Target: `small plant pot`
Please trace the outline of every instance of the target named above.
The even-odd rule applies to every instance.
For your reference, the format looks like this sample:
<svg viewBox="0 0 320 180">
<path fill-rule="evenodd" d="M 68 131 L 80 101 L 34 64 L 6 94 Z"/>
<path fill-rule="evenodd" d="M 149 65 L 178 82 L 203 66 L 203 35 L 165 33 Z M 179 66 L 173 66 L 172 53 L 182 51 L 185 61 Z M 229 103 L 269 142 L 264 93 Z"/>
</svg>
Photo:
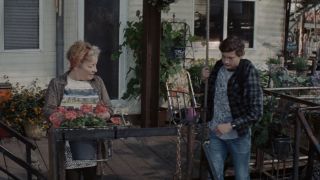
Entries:
<svg viewBox="0 0 320 180">
<path fill-rule="evenodd" d="M 13 136 L 7 131 L 3 128 L 0 128 L 0 139 L 3 138 L 8 138 Z"/>
<path fill-rule="evenodd" d="M 289 158 L 288 157 L 292 151 L 291 141 L 290 137 L 286 136 L 280 136 L 282 137 L 277 137 L 273 139 L 272 144 L 272 149 L 273 153 L 277 159 L 279 159 L 283 160 L 287 158 Z"/>
<path fill-rule="evenodd" d="M 38 125 L 25 124 L 23 127 L 25 131 L 26 136 L 34 139 L 41 139 L 39 138 L 44 137 L 46 136 L 46 132 Z"/>
<path fill-rule="evenodd" d="M 69 142 L 72 155 L 72 159 L 75 160 L 94 160 L 96 159 L 97 149 L 97 143 L 94 141 L 71 141 Z"/>
</svg>

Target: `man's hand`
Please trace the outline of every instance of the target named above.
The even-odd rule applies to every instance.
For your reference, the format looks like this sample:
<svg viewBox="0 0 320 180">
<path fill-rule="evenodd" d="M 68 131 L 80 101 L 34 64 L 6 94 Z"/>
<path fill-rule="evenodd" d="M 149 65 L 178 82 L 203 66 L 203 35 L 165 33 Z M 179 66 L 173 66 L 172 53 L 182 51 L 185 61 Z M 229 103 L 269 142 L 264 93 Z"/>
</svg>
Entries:
<svg viewBox="0 0 320 180">
<path fill-rule="evenodd" d="M 232 129 L 231 123 L 222 123 L 224 124 L 219 124 L 216 128 L 215 130 L 216 134 L 220 136 L 221 135 L 225 134 L 231 131 Z"/>
<path fill-rule="evenodd" d="M 203 69 L 202 67 L 201 75 L 201 79 L 204 80 L 208 79 L 210 75 L 209 67 L 204 67 Z"/>
</svg>

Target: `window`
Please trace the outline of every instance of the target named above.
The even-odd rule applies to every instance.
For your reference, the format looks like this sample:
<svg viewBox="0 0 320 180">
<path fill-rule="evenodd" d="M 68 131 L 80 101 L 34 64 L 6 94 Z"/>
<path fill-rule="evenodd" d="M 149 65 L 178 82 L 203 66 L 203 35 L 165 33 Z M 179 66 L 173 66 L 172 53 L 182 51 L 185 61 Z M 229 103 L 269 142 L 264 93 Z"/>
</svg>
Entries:
<svg viewBox="0 0 320 180">
<path fill-rule="evenodd" d="M 3 25 L 4 44 L 3 46 L 4 50 L 8 50 L 31 49 L 39 49 L 39 7 L 39 0 L 4 0 L 3 3 Z"/>
<path fill-rule="evenodd" d="M 221 41 L 225 37 L 231 35 L 236 35 L 240 37 L 245 41 L 246 47 L 253 48 L 254 38 L 254 15 L 255 5 L 253 0 L 210 0 L 210 36 L 210 41 Z M 195 30 L 194 28 L 195 35 L 201 37 L 205 39 L 206 37 L 206 0 L 195 0 Z M 227 17 L 224 16 L 226 13 Z"/>
</svg>

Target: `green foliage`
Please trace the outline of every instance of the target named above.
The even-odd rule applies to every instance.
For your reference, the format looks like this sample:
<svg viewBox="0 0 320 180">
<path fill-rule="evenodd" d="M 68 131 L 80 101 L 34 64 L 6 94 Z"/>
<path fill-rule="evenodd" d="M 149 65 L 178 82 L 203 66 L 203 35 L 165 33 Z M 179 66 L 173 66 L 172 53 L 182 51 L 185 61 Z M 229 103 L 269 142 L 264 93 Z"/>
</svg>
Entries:
<svg viewBox="0 0 320 180">
<path fill-rule="evenodd" d="M 269 79 L 269 75 L 268 71 L 264 70 L 262 70 L 258 69 L 259 79 L 260 77 L 260 82 L 262 87 L 267 87 L 268 85 Z"/>
<path fill-rule="evenodd" d="M 269 64 L 280 64 L 280 59 L 278 58 L 269 58 L 266 63 Z"/>
<path fill-rule="evenodd" d="M 264 98 L 264 110 L 262 118 L 252 127 L 252 132 L 253 142 L 255 146 L 260 147 L 266 148 L 270 147 L 272 140 L 277 137 L 288 136 L 288 132 L 287 132 L 290 127 L 292 123 L 290 118 L 289 117 L 290 112 L 290 108 L 292 104 L 288 101 L 284 101 L 280 99 L 276 99 L 274 96 L 269 97 L 268 96 Z"/>
<path fill-rule="evenodd" d="M 311 84 L 311 79 L 310 77 L 298 76 L 291 74 L 286 71 L 283 71 L 279 70 L 281 71 L 276 71 L 274 72 L 270 75 L 274 85 L 274 87 L 293 87 L 310 86 Z"/>
<path fill-rule="evenodd" d="M 1 109 L 1 120 L 14 129 L 23 134 L 23 127 L 25 124 L 38 125 L 43 128 L 47 128 L 47 125 L 45 121 L 44 117 L 42 113 L 42 108 L 44 104 L 44 90 L 38 85 L 38 81 L 36 78 L 32 83 L 30 87 L 23 86 L 17 83 L 13 86 L 11 91 L 12 93 L 11 98 L 3 103 Z"/>
<path fill-rule="evenodd" d="M 170 9 L 170 4 L 175 1 L 171 0 L 148 0 L 147 2 L 153 6 L 154 6 L 160 11 L 168 12 Z"/>
<path fill-rule="evenodd" d="M 302 57 L 295 57 L 293 60 L 296 71 L 306 71 L 308 68 L 308 63 L 306 58 Z"/>
<path fill-rule="evenodd" d="M 287 69 L 279 66 L 280 67 L 272 67 L 274 68 L 268 71 L 264 70 L 259 70 L 260 81 L 263 88 L 264 87 L 268 87 L 272 82 L 274 88 L 283 87 L 293 87 L 310 86 L 311 84 L 311 78 L 306 76 L 298 76 L 292 73 L 289 73 Z"/>
<path fill-rule="evenodd" d="M 61 127 L 69 128 L 73 128 L 90 127 L 99 127 L 106 126 L 106 121 L 103 119 L 91 116 L 87 116 L 87 117 L 76 118 L 75 120 L 69 121 L 64 121 L 61 125 Z"/>
<path fill-rule="evenodd" d="M 133 77 L 128 81 L 127 86 L 127 90 L 124 94 L 122 98 L 125 99 L 137 98 L 140 94 L 140 87 L 142 79 L 142 53 L 143 27 L 142 16 L 137 12 L 138 21 L 133 21 L 127 22 L 127 26 L 124 30 L 124 42 L 120 46 L 120 51 L 113 54 L 113 59 L 118 59 L 120 54 L 122 53 L 121 49 L 124 47 L 128 47 L 133 51 L 134 65 L 130 67 L 127 73 L 128 78 L 129 73 L 133 73 Z M 177 30 L 173 29 L 172 24 L 168 22 L 162 22 L 162 31 L 160 55 L 160 75 L 159 73 L 160 81 L 160 97 L 166 97 L 165 83 L 168 77 L 175 74 L 181 70 L 181 64 L 179 60 L 171 54 L 175 47 L 181 47 L 185 48 L 186 42 L 184 38 L 185 32 L 182 30 Z"/>
<path fill-rule="evenodd" d="M 201 86 L 202 82 L 201 77 L 201 73 L 202 69 L 205 65 L 205 59 L 198 59 L 193 61 L 192 61 L 189 68 L 187 68 L 187 70 L 190 74 L 193 87 L 193 88 L 196 94 L 197 93 L 201 92 Z M 210 70 L 212 69 L 215 64 L 217 60 L 213 58 L 210 58 L 208 61 L 208 65 Z"/>
</svg>

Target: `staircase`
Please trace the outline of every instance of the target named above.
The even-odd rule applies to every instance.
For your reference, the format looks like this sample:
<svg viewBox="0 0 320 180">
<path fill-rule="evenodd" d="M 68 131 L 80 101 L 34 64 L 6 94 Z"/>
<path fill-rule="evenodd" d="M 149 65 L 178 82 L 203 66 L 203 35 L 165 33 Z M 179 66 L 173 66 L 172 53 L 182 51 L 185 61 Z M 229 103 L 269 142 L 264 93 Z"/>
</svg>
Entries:
<svg viewBox="0 0 320 180">
<path fill-rule="evenodd" d="M 8 158 L 13 162 L 14 162 L 19 166 L 26 170 L 27 174 L 27 180 L 32 180 L 34 176 L 35 177 L 39 180 L 46 180 L 47 178 L 39 171 L 33 167 L 32 168 L 31 161 L 31 150 L 34 150 L 38 147 L 29 140 L 24 137 L 11 128 L 7 126 L 2 122 L 0 120 L 0 128 L 1 128 L 7 132 L 10 136 L 10 137 L 14 137 L 21 143 L 25 145 L 25 152 L 26 156 L 25 159 L 23 159 L 12 153 L 8 150 L 1 144 L 0 145 L 0 152 L 2 153 L 3 157 L 4 158 Z M 6 163 L 4 168 L 1 164 L 0 167 L 0 171 L 1 171 L 6 174 L 11 178 L 15 180 L 19 180 L 21 178 L 19 178 L 7 168 Z"/>
</svg>

